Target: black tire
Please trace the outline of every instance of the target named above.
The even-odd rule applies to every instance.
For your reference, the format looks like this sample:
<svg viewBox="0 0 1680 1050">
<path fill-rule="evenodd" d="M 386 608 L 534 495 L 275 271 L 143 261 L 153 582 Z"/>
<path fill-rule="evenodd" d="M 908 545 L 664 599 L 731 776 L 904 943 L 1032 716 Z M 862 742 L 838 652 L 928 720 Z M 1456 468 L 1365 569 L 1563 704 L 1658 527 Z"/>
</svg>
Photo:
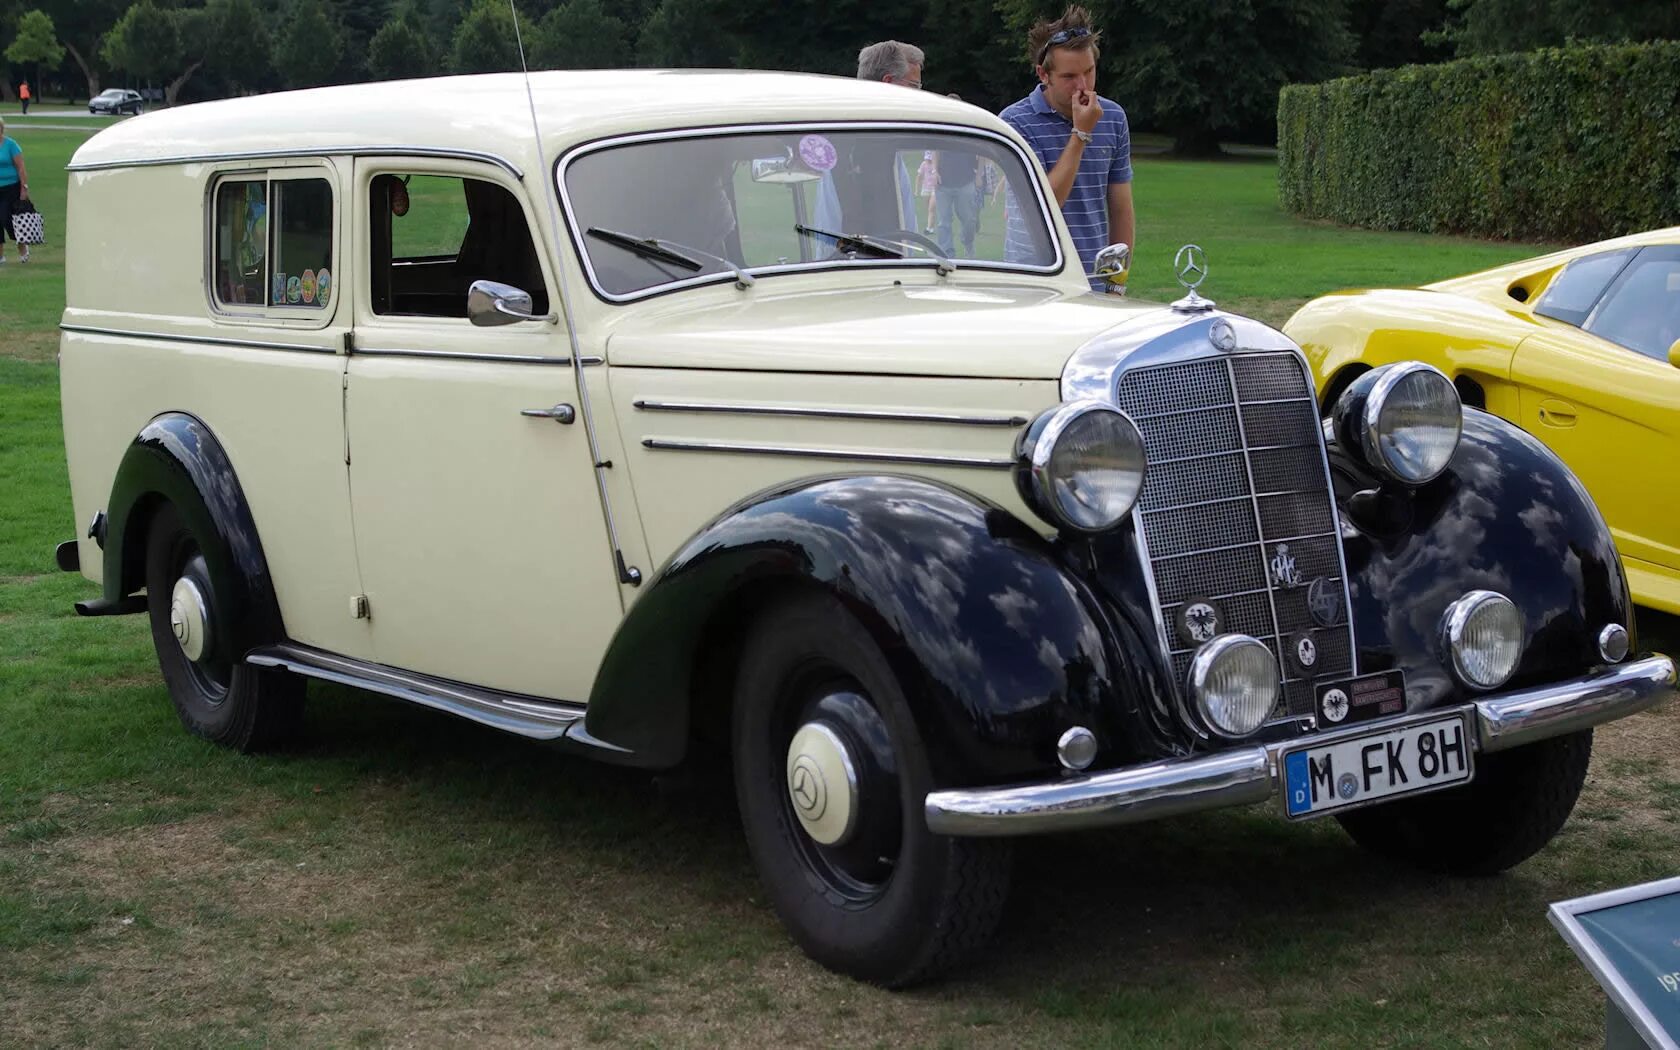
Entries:
<svg viewBox="0 0 1680 1050">
<path fill-rule="evenodd" d="M 161 671 L 181 722 L 190 732 L 205 739 L 244 752 L 272 749 L 293 739 L 301 728 L 304 684 L 291 674 L 248 666 L 228 647 L 228 596 L 217 594 L 205 561 L 203 544 L 182 521 L 174 506 L 166 503 L 155 513 L 148 531 L 145 568 L 150 625 Z M 172 595 L 176 582 L 189 575 L 207 597 L 210 610 L 210 642 L 197 662 L 188 657 L 171 624 Z"/>
<path fill-rule="evenodd" d="M 737 678 L 732 737 L 736 790 L 747 841 L 761 880 L 778 915 L 806 954 L 831 970 L 889 987 L 903 987 L 945 971 L 992 936 L 1007 895 L 1011 851 L 1007 842 L 938 837 L 927 830 L 922 804 L 932 783 L 923 745 L 896 677 L 869 633 L 833 597 L 805 594 L 772 607 L 758 621 L 745 646 Z M 805 832 L 790 799 L 787 754 L 797 728 L 816 720 L 832 728 L 852 746 L 862 788 L 855 836 L 834 846 L 823 846 Z"/>
<path fill-rule="evenodd" d="M 1466 786 L 1348 813 L 1337 818 L 1355 842 L 1377 854 L 1430 871 L 1452 875 L 1491 876 L 1516 865 L 1542 849 L 1563 826 L 1579 796 L 1590 761 L 1593 732 L 1586 730 L 1506 751 L 1479 755 L 1475 779 Z"/>
</svg>

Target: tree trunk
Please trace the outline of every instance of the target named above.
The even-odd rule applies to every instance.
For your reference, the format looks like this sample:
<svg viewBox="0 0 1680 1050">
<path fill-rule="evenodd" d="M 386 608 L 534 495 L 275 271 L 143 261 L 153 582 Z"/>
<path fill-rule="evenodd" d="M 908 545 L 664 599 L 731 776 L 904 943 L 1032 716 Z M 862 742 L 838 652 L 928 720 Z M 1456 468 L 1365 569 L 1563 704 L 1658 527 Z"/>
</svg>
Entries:
<svg viewBox="0 0 1680 1050">
<path fill-rule="evenodd" d="M 84 74 L 88 90 L 87 96 L 91 101 L 100 91 L 99 75 L 96 69 L 90 66 L 73 44 L 65 42 L 64 45 Z"/>
<path fill-rule="evenodd" d="M 9 103 L 16 101 L 16 97 L 9 81 L 9 77 L 0 78 L 0 102 Z"/>
<path fill-rule="evenodd" d="M 1214 130 L 1203 127 L 1180 128 L 1175 137 L 1174 153 L 1179 156 L 1203 158 L 1219 156 L 1221 152 L 1218 134 Z"/>
<path fill-rule="evenodd" d="M 165 91 L 165 107 L 171 107 L 175 105 L 178 93 L 190 78 L 203 64 L 204 60 L 200 59 L 191 63 L 181 75 L 166 86 Z"/>
</svg>

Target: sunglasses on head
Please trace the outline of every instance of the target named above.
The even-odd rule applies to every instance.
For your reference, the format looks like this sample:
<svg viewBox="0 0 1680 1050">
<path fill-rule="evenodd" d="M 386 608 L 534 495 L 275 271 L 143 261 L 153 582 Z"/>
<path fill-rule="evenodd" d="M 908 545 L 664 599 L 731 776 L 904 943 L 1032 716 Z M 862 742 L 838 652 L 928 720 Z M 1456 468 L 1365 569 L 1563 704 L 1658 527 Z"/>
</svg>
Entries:
<svg viewBox="0 0 1680 1050">
<path fill-rule="evenodd" d="M 1073 27 L 1058 31 L 1049 38 L 1041 50 L 1036 64 L 1042 67 L 1051 48 L 1064 45 L 1074 40 L 1088 37 L 1092 31 L 1087 27 Z"/>
</svg>

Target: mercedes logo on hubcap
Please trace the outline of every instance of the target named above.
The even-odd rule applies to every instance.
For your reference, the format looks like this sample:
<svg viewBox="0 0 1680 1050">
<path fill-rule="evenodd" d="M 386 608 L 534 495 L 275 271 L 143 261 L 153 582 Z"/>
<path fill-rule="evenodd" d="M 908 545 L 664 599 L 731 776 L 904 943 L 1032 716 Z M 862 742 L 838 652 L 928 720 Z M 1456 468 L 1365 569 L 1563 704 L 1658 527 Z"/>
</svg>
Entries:
<svg viewBox="0 0 1680 1050">
<path fill-rule="evenodd" d="M 789 789 L 790 795 L 802 818 L 811 821 L 819 820 L 826 810 L 827 792 L 820 768 L 814 759 L 807 755 L 802 755 L 797 758 L 789 776 Z"/>
</svg>

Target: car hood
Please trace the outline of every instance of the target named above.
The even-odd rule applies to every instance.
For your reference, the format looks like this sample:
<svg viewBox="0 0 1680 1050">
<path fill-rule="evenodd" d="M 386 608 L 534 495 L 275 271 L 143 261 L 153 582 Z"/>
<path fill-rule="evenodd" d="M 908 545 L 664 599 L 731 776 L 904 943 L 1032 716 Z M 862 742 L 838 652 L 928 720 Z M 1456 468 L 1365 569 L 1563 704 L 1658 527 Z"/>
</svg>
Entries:
<svg viewBox="0 0 1680 1050">
<path fill-rule="evenodd" d="M 606 355 L 613 366 L 705 368 L 739 370 L 1057 379 L 1074 350 L 1100 333 L 1166 308 L 1093 293 L 1025 285 L 897 285 L 762 296 L 762 284 L 736 300 L 697 308 L 690 303 L 638 312 L 616 326 L 606 342 Z"/>
</svg>

